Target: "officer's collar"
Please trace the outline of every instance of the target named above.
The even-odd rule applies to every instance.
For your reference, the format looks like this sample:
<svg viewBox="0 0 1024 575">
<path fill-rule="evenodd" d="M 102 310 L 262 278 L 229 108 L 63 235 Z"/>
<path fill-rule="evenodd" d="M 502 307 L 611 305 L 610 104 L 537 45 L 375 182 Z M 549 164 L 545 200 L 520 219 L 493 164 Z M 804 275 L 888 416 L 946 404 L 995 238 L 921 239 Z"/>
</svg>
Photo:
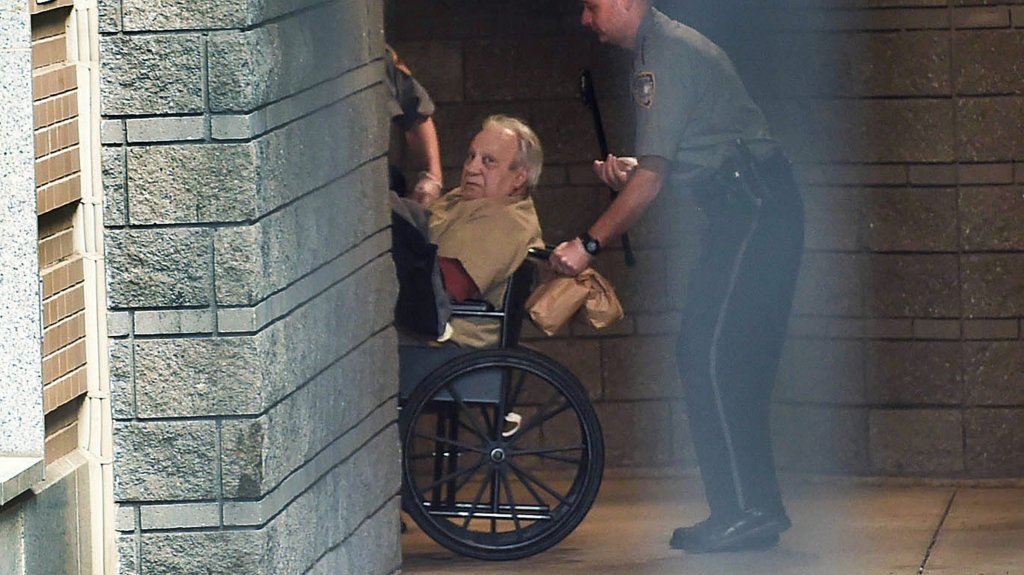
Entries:
<svg viewBox="0 0 1024 575">
<path fill-rule="evenodd" d="M 642 65 L 646 65 L 646 56 L 645 52 L 647 39 L 654 25 L 655 13 L 658 11 L 653 7 L 649 7 L 646 12 L 637 31 L 636 42 L 636 51 Z"/>
</svg>

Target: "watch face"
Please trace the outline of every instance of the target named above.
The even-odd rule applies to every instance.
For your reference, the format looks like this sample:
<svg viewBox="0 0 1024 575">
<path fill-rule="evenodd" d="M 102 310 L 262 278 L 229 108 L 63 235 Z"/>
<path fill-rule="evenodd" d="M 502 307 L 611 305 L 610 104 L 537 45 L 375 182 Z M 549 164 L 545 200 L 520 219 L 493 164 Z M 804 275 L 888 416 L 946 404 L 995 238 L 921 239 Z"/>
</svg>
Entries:
<svg viewBox="0 0 1024 575">
<path fill-rule="evenodd" d="M 599 248 L 598 249 L 598 244 L 596 240 L 590 240 L 585 243 L 585 250 L 591 254 L 595 254 Z"/>
</svg>

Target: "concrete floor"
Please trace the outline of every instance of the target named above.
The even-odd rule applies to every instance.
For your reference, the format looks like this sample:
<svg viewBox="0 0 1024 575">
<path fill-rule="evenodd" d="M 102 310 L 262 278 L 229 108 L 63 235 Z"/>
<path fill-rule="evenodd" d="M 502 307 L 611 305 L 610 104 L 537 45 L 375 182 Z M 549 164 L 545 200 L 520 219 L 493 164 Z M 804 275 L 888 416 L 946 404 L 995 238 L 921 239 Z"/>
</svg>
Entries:
<svg viewBox="0 0 1024 575">
<path fill-rule="evenodd" d="M 614 477 L 606 478 L 595 506 L 581 525 L 559 545 L 539 555 L 518 561 L 501 563 L 479 561 L 456 556 L 429 540 L 414 524 L 403 537 L 403 574 L 463 574 L 714 575 L 1024 575 L 1024 487 L 913 486 L 895 483 L 789 480 L 783 488 L 794 525 L 777 548 L 767 551 L 704 555 L 690 555 L 669 549 L 666 542 L 673 528 L 698 521 L 706 515 L 698 480 L 691 477 Z"/>
</svg>

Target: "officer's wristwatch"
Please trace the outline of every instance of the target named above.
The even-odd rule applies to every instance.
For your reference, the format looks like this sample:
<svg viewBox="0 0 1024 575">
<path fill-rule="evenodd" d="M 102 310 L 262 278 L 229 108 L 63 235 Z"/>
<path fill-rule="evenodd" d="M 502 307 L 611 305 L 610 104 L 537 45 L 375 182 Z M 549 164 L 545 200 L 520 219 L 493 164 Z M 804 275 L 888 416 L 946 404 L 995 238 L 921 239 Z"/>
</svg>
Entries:
<svg viewBox="0 0 1024 575">
<path fill-rule="evenodd" d="M 585 231 L 584 233 L 579 236 L 584 249 L 590 256 L 595 256 L 600 252 L 601 248 L 600 242 Z"/>
</svg>

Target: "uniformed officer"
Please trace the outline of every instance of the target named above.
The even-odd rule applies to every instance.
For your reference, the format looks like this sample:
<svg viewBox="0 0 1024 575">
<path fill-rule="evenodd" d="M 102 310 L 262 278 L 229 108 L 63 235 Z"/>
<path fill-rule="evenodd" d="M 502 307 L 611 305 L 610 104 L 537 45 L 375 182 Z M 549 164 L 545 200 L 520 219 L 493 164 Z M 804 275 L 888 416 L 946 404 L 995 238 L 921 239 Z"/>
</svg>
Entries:
<svg viewBox="0 0 1024 575">
<path fill-rule="evenodd" d="M 386 67 L 385 80 L 391 96 L 388 105 L 392 123 L 388 160 L 389 166 L 390 188 L 402 196 L 409 196 L 421 204 L 427 205 L 442 194 L 443 186 L 440 152 L 436 127 L 432 117 L 435 106 L 428 93 L 414 77 L 407 66 L 390 46 L 386 46 Z M 411 190 L 406 182 L 413 179 Z M 413 178 L 406 178 L 407 174 L 414 174 Z"/>
<path fill-rule="evenodd" d="M 776 479 L 769 429 L 769 406 L 803 246 L 803 207 L 790 165 L 770 133 L 760 110 L 750 98 L 726 55 L 706 37 L 651 7 L 650 0 L 583 0 L 582 23 L 597 33 L 599 39 L 634 52 L 631 86 L 636 112 L 636 159 L 609 156 L 593 165 L 602 181 L 622 192 L 583 236 L 557 246 L 550 263 L 557 272 L 572 275 L 581 272 L 608 242 L 629 228 L 665 185 L 674 190 L 690 190 L 707 221 L 700 256 L 690 282 L 677 351 L 693 439 L 711 516 L 694 526 L 675 529 L 669 545 L 692 552 L 713 552 L 772 547 L 790 525 Z"/>
</svg>

